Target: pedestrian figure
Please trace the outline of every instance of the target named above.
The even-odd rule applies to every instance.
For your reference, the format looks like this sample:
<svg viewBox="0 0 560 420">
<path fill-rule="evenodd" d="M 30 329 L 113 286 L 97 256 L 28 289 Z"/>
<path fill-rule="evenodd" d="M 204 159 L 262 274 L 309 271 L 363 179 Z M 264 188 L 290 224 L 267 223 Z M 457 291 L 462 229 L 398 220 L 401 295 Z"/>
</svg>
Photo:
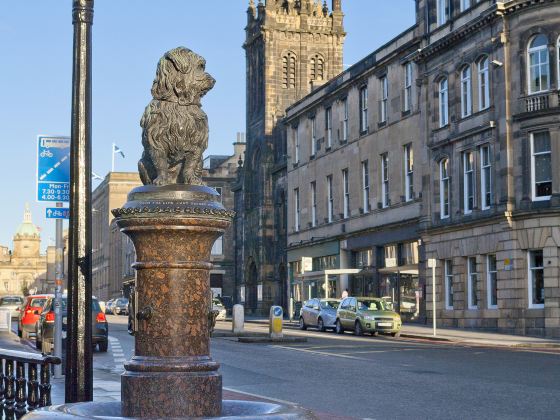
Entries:
<svg viewBox="0 0 560 420">
<path fill-rule="evenodd" d="M 343 299 L 347 297 L 348 297 L 348 289 L 345 289 L 342 293 L 342 294 L 341 298 Z"/>
</svg>

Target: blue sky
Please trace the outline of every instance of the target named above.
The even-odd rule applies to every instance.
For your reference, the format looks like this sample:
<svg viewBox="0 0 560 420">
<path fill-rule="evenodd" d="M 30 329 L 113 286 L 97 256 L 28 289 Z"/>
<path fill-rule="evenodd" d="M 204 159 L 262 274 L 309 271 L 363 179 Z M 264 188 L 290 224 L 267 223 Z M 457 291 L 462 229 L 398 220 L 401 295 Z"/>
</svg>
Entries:
<svg viewBox="0 0 560 420">
<path fill-rule="evenodd" d="M 125 153 L 126 158 L 116 157 L 116 171 L 134 171 L 141 152 L 139 119 L 150 98 L 150 89 L 158 59 L 167 50 L 183 44 L 206 58 L 208 70 L 218 82 L 204 100 L 204 108 L 209 117 L 210 145 L 207 153 L 224 154 L 231 153 L 236 133 L 245 129 L 245 57 L 242 48 L 248 0 L 96 0 L 93 33 L 93 171 L 104 177 L 111 167 L 111 145 L 114 141 Z M 34 222 L 42 228 L 43 250 L 54 236 L 54 222 L 44 219 L 46 204 L 35 202 L 36 138 L 38 134 L 70 134 L 72 37 L 71 0 L 3 0 L 0 18 L 0 84 L 0 133 L 3 149 L 0 155 L 0 165 L 4 178 L 0 216 L 0 244 L 11 246 L 12 236 L 22 220 L 25 202 L 30 202 Z M 414 0 L 342 0 L 347 35 L 344 53 L 344 64 L 351 65 L 414 23 Z"/>
</svg>

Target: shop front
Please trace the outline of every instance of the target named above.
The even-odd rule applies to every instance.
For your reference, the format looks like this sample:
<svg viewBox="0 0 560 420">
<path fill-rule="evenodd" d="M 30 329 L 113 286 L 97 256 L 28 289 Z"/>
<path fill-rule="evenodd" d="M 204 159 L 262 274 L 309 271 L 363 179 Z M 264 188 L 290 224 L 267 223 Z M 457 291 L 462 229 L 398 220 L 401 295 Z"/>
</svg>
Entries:
<svg viewBox="0 0 560 420">
<path fill-rule="evenodd" d="M 406 235 L 402 234 L 403 240 L 399 242 L 386 244 L 380 243 L 379 239 L 388 239 L 383 237 L 373 235 L 368 237 L 370 246 L 364 248 L 352 249 L 352 267 L 361 270 L 349 277 L 349 290 L 351 295 L 356 296 L 378 297 L 383 299 L 387 305 L 400 314 L 404 322 L 424 322 L 425 318 L 424 284 L 419 275 L 419 243 L 418 239 L 406 240 Z M 360 237 L 359 241 L 349 242 L 350 245 L 364 246 L 369 242 Z"/>
<path fill-rule="evenodd" d="M 290 285 L 289 298 L 292 303 L 290 307 L 292 314 L 298 314 L 303 302 L 311 298 L 318 297 L 340 297 L 341 289 L 342 286 L 347 287 L 346 279 L 343 275 L 341 284 L 341 275 L 336 273 L 340 268 L 340 247 L 338 241 L 329 241 L 321 243 L 295 247 L 288 250 L 289 273 Z"/>
</svg>

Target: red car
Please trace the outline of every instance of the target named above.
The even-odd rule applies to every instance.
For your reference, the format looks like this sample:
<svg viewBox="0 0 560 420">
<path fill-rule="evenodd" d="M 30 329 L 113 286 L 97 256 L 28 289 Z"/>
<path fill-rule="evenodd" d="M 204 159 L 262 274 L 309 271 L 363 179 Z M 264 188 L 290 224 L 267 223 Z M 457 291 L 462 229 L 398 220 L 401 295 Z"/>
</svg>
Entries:
<svg viewBox="0 0 560 420">
<path fill-rule="evenodd" d="M 54 295 L 49 294 L 42 295 L 35 295 L 27 296 L 19 311 L 18 328 L 18 336 L 25 338 L 29 338 L 31 332 L 35 333 L 36 322 L 38 321 L 44 305 L 48 299 Z"/>
</svg>

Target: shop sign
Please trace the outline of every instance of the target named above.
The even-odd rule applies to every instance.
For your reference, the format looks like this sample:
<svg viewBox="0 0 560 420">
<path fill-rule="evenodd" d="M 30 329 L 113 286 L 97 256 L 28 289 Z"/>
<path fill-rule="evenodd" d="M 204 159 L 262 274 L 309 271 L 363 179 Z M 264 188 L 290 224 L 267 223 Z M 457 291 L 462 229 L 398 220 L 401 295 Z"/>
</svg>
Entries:
<svg viewBox="0 0 560 420">
<path fill-rule="evenodd" d="M 301 262 L 301 274 L 302 274 L 309 271 L 309 272 L 312 271 L 312 265 L 313 259 L 310 257 L 302 257 Z"/>
</svg>

